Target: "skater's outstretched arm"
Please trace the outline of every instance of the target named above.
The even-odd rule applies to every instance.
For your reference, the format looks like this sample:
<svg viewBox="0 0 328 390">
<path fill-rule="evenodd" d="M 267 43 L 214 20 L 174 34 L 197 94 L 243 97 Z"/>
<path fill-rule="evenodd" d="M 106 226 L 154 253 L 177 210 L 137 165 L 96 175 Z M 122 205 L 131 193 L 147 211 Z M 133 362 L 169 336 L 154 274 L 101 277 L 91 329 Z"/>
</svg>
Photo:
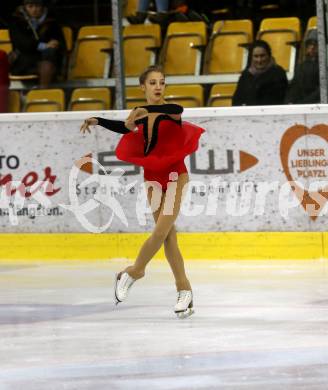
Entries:
<svg viewBox="0 0 328 390">
<path fill-rule="evenodd" d="M 123 121 L 115 120 L 103 119 L 105 118 L 96 117 L 97 120 L 99 125 L 109 130 L 122 134 L 126 134 L 130 132 L 131 130 L 125 126 L 125 122 Z"/>
<path fill-rule="evenodd" d="M 80 131 L 84 134 L 87 130 L 90 134 L 91 132 L 89 126 L 99 125 L 114 132 L 122 134 L 126 134 L 130 132 L 131 130 L 126 127 L 124 122 L 123 121 L 115 120 L 111 120 L 98 117 L 92 117 L 85 120 L 80 129 Z"/>
</svg>

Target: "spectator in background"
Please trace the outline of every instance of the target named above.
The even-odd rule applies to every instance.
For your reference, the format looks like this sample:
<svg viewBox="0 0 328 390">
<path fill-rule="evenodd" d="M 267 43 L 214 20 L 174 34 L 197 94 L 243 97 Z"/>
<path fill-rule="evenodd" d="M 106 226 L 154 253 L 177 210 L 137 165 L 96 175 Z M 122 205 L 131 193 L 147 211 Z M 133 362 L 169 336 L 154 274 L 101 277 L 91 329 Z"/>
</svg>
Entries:
<svg viewBox="0 0 328 390">
<path fill-rule="evenodd" d="M 155 0 L 156 8 L 157 12 L 164 12 L 168 11 L 169 5 L 169 0 Z M 138 7 L 138 11 L 141 12 L 147 12 L 149 7 L 150 1 L 151 0 L 139 0 Z"/>
<path fill-rule="evenodd" d="M 288 91 L 285 102 L 289 104 L 301 104 L 320 103 L 319 67 L 318 58 L 318 51 L 317 30 L 311 30 L 306 38 L 305 45 L 305 59 L 296 68 L 295 74 Z"/>
<path fill-rule="evenodd" d="M 171 17 L 168 22 L 173 22 L 178 21 L 176 22 L 187 21 L 203 21 L 208 24 L 210 23 L 209 19 L 205 12 L 201 11 L 200 13 L 198 12 L 190 6 L 190 2 L 186 0 L 171 0 Z"/>
<path fill-rule="evenodd" d="M 9 67 L 8 60 L 6 52 L 0 50 L 0 113 L 8 112 L 8 98 L 9 78 Z"/>
<path fill-rule="evenodd" d="M 261 40 L 257 40 L 253 44 L 250 50 L 249 63 L 247 67 L 242 73 L 239 79 L 235 93 L 233 97 L 232 104 L 234 106 L 238 106 L 245 105 L 249 106 L 258 105 L 272 105 L 283 104 L 288 83 L 286 73 L 282 67 L 275 63 L 271 53 L 271 49 L 267 42 Z"/>
<path fill-rule="evenodd" d="M 128 21 L 133 24 L 143 23 L 146 19 L 150 4 L 150 0 L 139 0 L 138 5 L 137 11 L 136 15 L 130 16 L 128 17 Z M 169 8 L 169 0 L 157 0 L 155 1 L 156 5 L 156 11 L 159 12 L 167 12 Z"/>
<path fill-rule="evenodd" d="M 206 15 L 200 14 L 193 9 L 191 9 L 189 5 L 189 1 L 185 0 L 155 0 L 156 8 L 156 13 L 152 13 L 148 18 L 151 23 L 156 23 L 161 24 L 163 34 L 165 34 L 165 30 L 168 24 L 172 22 L 179 21 L 177 22 L 186 21 L 203 21 L 208 22 Z M 146 19 L 148 10 L 149 8 L 150 0 L 139 0 L 137 13 L 127 18 L 130 23 L 134 24 L 139 23 L 143 23 Z"/>
<path fill-rule="evenodd" d="M 24 4 L 17 9 L 9 26 L 10 34 L 13 45 L 13 51 L 10 55 L 11 69 L 11 74 L 16 75 L 39 74 L 39 83 L 41 87 L 47 87 L 55 78 L 60 71 L 63 57 L 65 53 L 65 40 L 60 26 L 53 17 L 48 14 L 48 10 L 45 6 L 43 0 L 24 0 Z"/>
</svg>

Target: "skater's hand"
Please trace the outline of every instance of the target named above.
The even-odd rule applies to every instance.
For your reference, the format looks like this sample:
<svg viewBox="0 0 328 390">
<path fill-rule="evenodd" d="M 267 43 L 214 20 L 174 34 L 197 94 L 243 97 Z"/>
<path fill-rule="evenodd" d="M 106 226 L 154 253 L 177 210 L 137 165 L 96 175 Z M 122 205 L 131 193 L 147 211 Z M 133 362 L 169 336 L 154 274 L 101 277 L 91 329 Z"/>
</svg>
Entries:
<svg viewBox="0 0 328 390">
<path fill-rule="evenodd" d="M 130 115 L 128 117 L 125 122 L 125 127 L 132 131 L 137 131 L 137 129 L 135 121 L 138 119 L 140 119 L 147 116 L 148 113 L 146 109 L 138 107 L 131 111 Z"/>
<path fill-rule="evenodd" d="M 90 134 L 91 132 L 89 126 L 93 126 L 98 124 L 98 120 L 95 118 L 91 117 L 86 119 L 81 126 L 80 130 L 84 135 L 87 130 Z"/>
<path fill-rule="evenodd" d="M 125 127 L 130 130 L 133 131 L 135 131 L 136 127 L 136 125 L 134 121 L 135 120 L 127 119 L 125 122 Z"/>
<path fill-rule="evenodd" d="M 59 41 L 54 39 L 50 40 L 47 44 L 47 48 L 52 48 L 57 49 L 59 46 Z"/>
</svg>

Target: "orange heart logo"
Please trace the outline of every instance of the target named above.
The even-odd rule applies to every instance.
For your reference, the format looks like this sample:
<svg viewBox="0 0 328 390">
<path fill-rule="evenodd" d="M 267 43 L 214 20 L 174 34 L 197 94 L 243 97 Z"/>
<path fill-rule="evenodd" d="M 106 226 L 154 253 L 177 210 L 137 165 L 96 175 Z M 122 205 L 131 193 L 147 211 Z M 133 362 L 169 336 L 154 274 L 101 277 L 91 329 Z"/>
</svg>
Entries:
<svg viewBox="0 0 328 390">
<path fill-rule="evenodd" d="M 303 207 L 313 221 L 316 219 L 325 205 L 328 199 L 328 126 L 323 124 L 319 124 L 310 129 L 303 125 L 295 125 L 289 128 L 284 134 L 281 140 L 280 149 L 280 156 L 283 169 L 292 188 Z M 299 185 L 299 181 L 305 182 L 310 184 L 315 184 L 325 179 L 324 185 L 321 189 L 320 182 L 317 191 L 308 190 Z M 307 136 L 306 141 L 303 147 L 301 140 L 303 136 Z M 292 168 L 294 175 L 290 172 Z"/>
</svg>

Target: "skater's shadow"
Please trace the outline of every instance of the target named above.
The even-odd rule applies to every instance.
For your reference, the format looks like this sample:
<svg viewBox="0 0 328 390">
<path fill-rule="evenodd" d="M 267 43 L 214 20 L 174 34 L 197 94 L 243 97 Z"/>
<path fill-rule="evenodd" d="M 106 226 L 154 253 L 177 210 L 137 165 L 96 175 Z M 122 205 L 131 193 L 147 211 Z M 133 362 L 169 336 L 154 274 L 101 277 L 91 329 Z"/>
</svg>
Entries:
<svg viewBox="0 0 328 390">
<path fill-rule="evenodd" d="M 61 319 L 70 318 L 110 312 L 116 309 L 114 303 L 107 303 L 81 304 L 13 304 L 0 304 L 0 325 L 19 324 L 38 323 L 36 322 L 63 320 Z M 127 310 L 131 307 L 125 305 L 125 306 L 120 307 L 120 310 Z"/>
<path fill-rule="evenodd" d="M 19 270 L 34 268 L 36 267 L 32 265 L 19 265 L 3 264 L 5 265 L 0 265 L 0 273 L 11 272 Z"/>
<path fill-rule="evenodd" d="M 320 300 L 311 301 L 310 304 L 311 305 L 326 306 L 328 305 L 328 299 L 322 299 Z"/>
</svg>

